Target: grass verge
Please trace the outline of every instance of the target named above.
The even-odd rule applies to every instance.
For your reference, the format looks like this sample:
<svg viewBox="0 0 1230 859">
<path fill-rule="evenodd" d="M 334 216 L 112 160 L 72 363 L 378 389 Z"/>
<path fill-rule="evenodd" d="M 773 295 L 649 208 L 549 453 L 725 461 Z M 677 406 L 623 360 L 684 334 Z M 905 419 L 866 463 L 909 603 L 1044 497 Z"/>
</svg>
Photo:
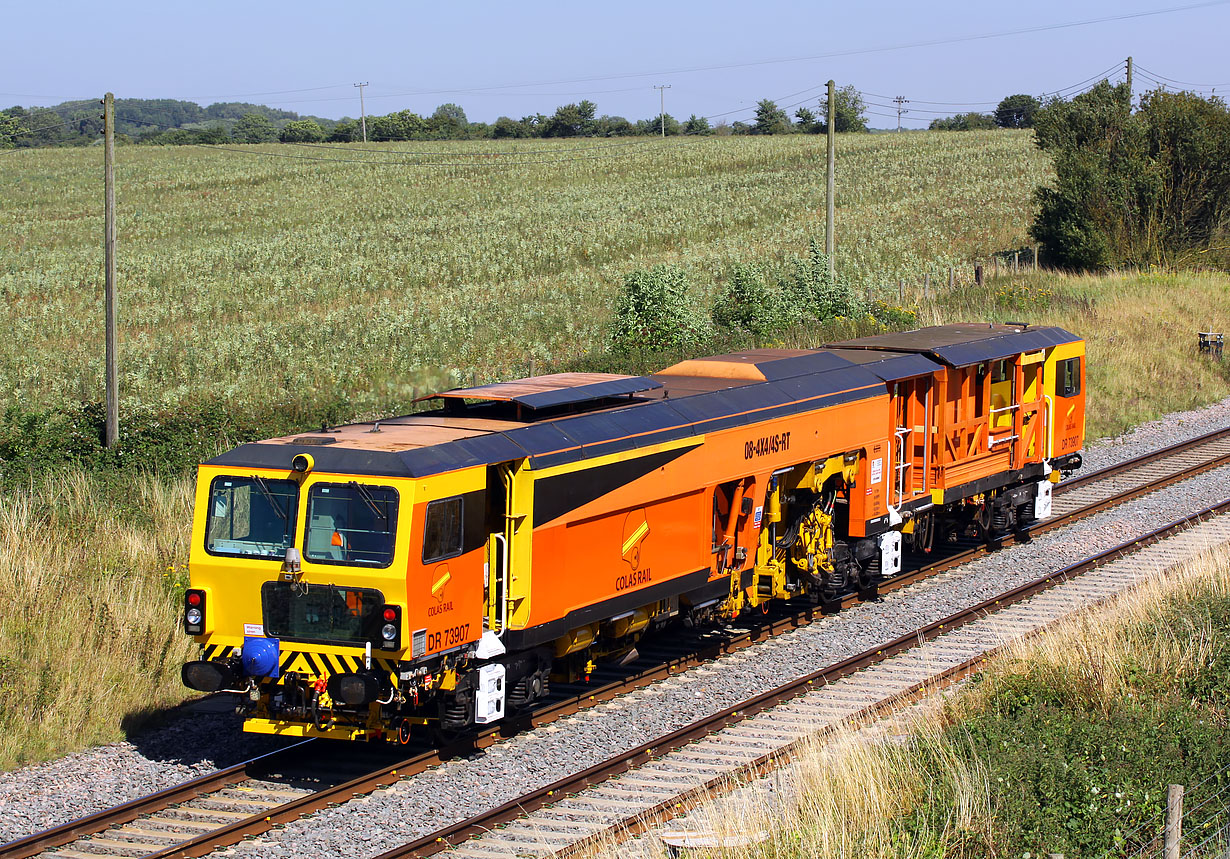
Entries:
<svg viewBox="0 0 1230 859">
<path fill-rule="evenodd" d="M 190 520 L 192 484 L 188 479 L 165 480 L 148 475 L 126 475 L 121 486 L 106 487 L 99 477 L 72 470 L 7 493 L 0 507 L 0 700 L 0 770 L 43 759 L 85 746 L 117 739 L 125 729 L 136 727 L 153 711 L 184 699 L 178 670 L 194 646 L 178 627 L 177 605 L 187 579 L 187 524 Z"/>
</svg>

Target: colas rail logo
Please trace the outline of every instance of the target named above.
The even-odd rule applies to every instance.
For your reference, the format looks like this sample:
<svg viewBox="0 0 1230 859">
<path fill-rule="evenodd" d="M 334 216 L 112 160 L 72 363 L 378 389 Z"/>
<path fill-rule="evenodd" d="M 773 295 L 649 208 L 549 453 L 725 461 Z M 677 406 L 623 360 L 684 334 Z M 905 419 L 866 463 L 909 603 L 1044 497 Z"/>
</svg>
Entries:
<svg viewBox="0 0 1230 859">
<path fill-rule="evenodd" d="M 451 579 L 451 573 L 446 562 L 435 567 L 434 574 L 434 581 L 431 592 L 436 601 L 436 605 L 428 605 L 427 613 L 430 618 L 452 610 L 453 602 L 445 600 L 445 591 Z"/>
<path fill-rule="evenodd" d="M 622 532 L 623 538 L 621 549 L 621 556 L 631 569 L 630 573 L 617 576 L 615 586 L 617 591 L 625 590 L 645 584 L 651 581 L 650 567 L 640 568 L 642 545 L 650 533 L 650 529 L 645 510 L 639 507 L 626 515 Z"/>
</svg>

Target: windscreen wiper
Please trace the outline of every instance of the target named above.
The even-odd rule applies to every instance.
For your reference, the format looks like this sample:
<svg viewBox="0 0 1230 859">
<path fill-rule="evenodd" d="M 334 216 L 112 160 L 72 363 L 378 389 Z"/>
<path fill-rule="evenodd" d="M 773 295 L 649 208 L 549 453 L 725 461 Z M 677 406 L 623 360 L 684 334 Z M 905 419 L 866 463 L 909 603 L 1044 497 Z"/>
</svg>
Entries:
<svg viewBox="0 0 1230 859">
<path fill-rule="evenodd" d="M 387 512 L 381 510 L 376 501 L 368 489 L 356 481 L 350 481 L 350 485 L 356 488 L 365 504 L 374 514 L 387 523 L 388 521 L 388 516 Z"/>
<path fill-rule="evenodd" d="M 251 478 L 268 503 L 283 522 L 288 522 L 287 514 L 282 510 L 274 495 L 269 488 L 265 479 L 257 475 L 252 475 Z"/>
</svg>

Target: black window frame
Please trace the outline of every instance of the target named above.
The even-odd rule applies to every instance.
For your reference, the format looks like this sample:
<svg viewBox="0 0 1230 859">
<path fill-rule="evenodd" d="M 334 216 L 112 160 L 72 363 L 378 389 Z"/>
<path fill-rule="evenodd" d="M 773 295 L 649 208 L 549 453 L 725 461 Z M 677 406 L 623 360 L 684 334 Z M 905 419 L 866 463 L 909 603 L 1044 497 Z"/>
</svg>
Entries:
<svg viewBox="0 0 1230 859">
<path fill-rule="evenodd" d="M 321 481 L 308 486 L 304 526 L 304 545 L 302 551 L 302 560 L 315 564 L 341 566 L 358 569 L 388 569 L 397 557 L 397 525 L 400 506 L 400 494 L 394 486 L 362 483 L 358 481 Z M 390 552 L 388 561 L 384 563 L 339 559 L 319 558 L 311 556 L 308 546 L 311 527 L 313 493 L 323 487 L 336 487 L 351 489 L 356 485 L 368 490 L 389 490 L 393 495 L 392 511 L 389 517 Z"/>
<path fill-rule="evenodd" d="M 422 551 L 422 560 L 424 564 L 437 562 L 460 556 L 465 553 L 465 521 L 465 495 L 457 495 L 429 501 L 426 506 L 424 517 Z M 459 505 L 456 522 L 456 550 L 447 552 L 439 555 L 428 556 L 427 538 L 428 534 L 428 524 L 431 516 L 432 510 L 440 505 L 455 502 Z"/>
<path fill-rule="evenodd" d="M 376 588 L 364 587 L 349 587 L 331 584 L 305 584 L 275 580 L 263 582 L 260 590 L 263 628 L 266 636 L 281 640 L 312 644 L 362 648 L 369 642 L 375 644 L 381 642 L 380 629 L 384 622 L 380 609 L 386 604 L 383 592 Z M 284 631 L 276 631 L 270 621 L 266 592 L 275 589 L 293 591 L 306 589 L 308 593 L 312 590 L 330 589 L 337 592 L 356 591 L 364 592 L 375 596 L 375 610 L 367 622 L 367 629 L 361 630 L 359 638 L 342 640 L 338 639 L 308 638 L 289 635 Z"/>
<path fill-rule="evenodd" d="M 300 484 L 296 481 L 285 478 L 267 478 L 260 475 L 248 475 L 226 474 L 211 479 L 207 499 L 207 507 L 203 539 L 203 547 L 206 554 L 215 557 L 284 562 L 285 558 L 285 549 L 297 546 L 297 534 L 298 508 L 302 493 Z M 286 512 L 290 541 L 278 554 L 255 554 L 238 552 L 220 551 L 210 548 L 210 530 L 213 517 L 212 506 L 215 499 L 215 487 L 222 481 L 243 481 L 248 483 L 255 492 L 259 492 L 255 484 L 258 477 L 267 483 L 290 484 L 295 491 L 290 509 Z"/>
<path fill-rule="evenodd" d="M 1060 360 L 1057 364 L 1055 391 L 1057 397 L 1070 398 L 1081 394 L 1081 355 L 1070 358 Z M 1068 386 L 1065 382 L 1069 366 L 1073 368 L 1071 373 L 1072 385 Z"/>
</svg>

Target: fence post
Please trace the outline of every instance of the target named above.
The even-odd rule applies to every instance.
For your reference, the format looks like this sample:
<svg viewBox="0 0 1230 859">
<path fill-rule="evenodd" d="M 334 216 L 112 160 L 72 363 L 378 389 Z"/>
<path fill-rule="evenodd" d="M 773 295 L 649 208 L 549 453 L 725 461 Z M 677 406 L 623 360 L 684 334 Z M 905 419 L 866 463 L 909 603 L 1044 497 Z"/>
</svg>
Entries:
<svg viewBox="0 0 1230 859">
<path fill-rule="evenodd" d="M 1019 274 L 1019 258 L 1020 254 L 1019 251 L 1015 251 L 1014 253 L 1012 270 L 1013 274 Z"/>
<path fill-rule="evenodd" d="M 1033 272 L 1037 272 L 1038 268 L 1039 246 L 1038 244 L 1034 244 L 1033 249 L 1033 262 L 1032 266 Z"/>
<path fill-rule="evenodd" d="M 1167 817 L 1164 835 L 1164 859 L 1180 859 L 1180 855 L 1183 797 L 1184 789 L 1182 785 L 1173 785 L 1169 785 L 1167 800 Z"/>
<path fill-rule="evenodd" d="M 955 285 L 955 276 L 954 267 L 949 266 L 948 271 L 948 286 L 950 290 L 954 289 Z"/>
<path fill-rule="evenodd" d="M 998 280 L 999 274 L 999 256 L 993 257 L 994 269 L 994 277 Z"/>
<path fill-rule="evenodd" d="M 930 273 L 928 272 L 924 274 L 923 290 L 923 294 L 924 298 L 929 298 L 930 282 Z"/>
<path fill-rule="evenodd" d="M 904 303 L 904 283 L 903 279 L 899 279 L 898 281 L 899 303 Z"/>
</svg>

